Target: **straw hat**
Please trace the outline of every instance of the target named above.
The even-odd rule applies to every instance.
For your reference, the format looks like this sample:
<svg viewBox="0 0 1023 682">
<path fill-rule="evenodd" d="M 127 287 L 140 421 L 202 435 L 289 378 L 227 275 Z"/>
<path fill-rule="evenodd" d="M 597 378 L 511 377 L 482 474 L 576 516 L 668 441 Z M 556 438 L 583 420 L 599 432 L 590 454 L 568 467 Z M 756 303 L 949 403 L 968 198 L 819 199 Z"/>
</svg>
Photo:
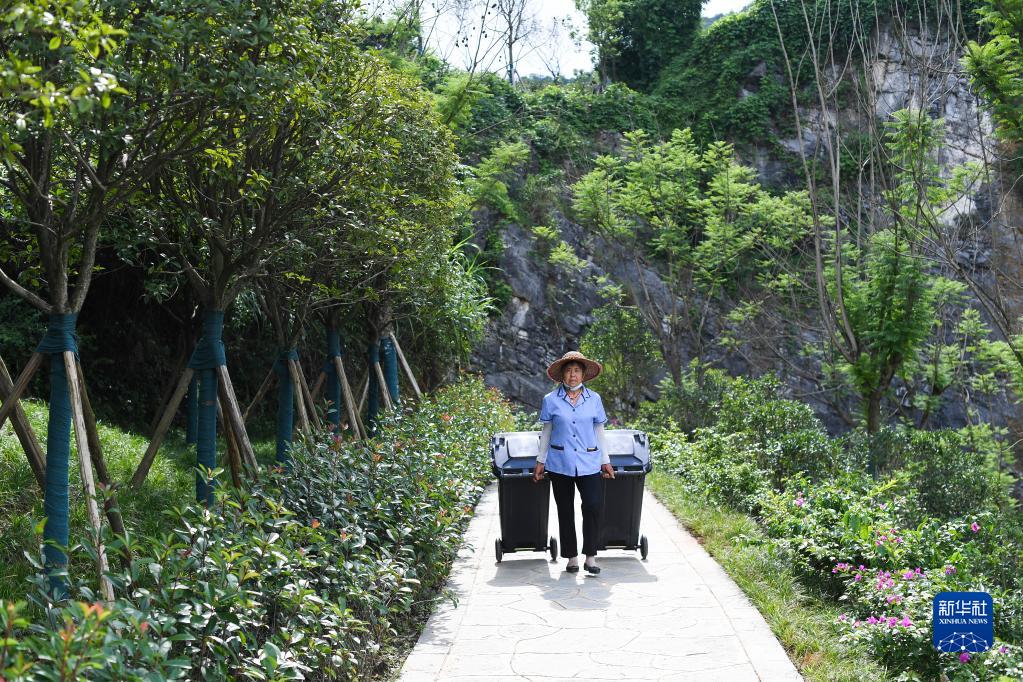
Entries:
<svg viewBox="0 0 1023 682">
<path fill-rule="evenodd" d="M 552 363 L 547 369 L 547 374 L 552 381 L 561 382 L 563 377 L 563 366 L 570 362 L 577 362 L 583 366 L 584 370 L 583 382 L 592 380 L 600 374 L 602 370 L 602 365 L 595 361 L 587 358 L 579 352 L 575 351 L 569 351 L 560 358 Z"/>
</svg>

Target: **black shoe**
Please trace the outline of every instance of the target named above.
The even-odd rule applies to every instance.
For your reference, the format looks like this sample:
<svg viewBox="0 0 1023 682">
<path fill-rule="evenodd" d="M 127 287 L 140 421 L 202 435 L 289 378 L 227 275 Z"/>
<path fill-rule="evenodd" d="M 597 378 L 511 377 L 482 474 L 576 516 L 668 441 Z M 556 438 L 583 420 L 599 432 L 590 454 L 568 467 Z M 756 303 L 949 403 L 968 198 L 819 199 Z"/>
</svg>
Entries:
<svg viewBox="0 0 1023 682">
<path fill-rule="evenodd" d="M 565 567 L 565 571 L 569 573 L 576 573 L 580 570 L 578 565 L 568 565 Z"/>
<path fill-rule="evenodd" d="M 584 565 L 585 570 L 589 573 L 593 575 L 598 575 L 601 571 L 601 567 L 594 565 L 595 566 Z"/>
</svg>

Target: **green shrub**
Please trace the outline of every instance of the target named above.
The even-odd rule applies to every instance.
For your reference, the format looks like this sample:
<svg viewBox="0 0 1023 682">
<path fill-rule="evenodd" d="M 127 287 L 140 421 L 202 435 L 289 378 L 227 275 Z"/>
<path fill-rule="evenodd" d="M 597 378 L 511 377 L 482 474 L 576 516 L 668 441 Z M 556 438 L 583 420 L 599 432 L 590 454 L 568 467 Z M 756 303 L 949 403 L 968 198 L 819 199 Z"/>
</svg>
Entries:
<svg viewBox="0 0 1023 682">
<path fill-rule="evenodd" d="M 846 438 L 849 464 L 862 471 L 872 472 L 880 479 L 900 471 L 904 473 L 906 486 L 918 494 L 920 517 L 934 516 L 947 519 L 1005 507 L 1009 502 L 1010 479 L 999 469 L 999 465 L 992 452 L 995 443 L 991 434 L 972 428 L 962 432 L 949 429 L 925 431 L 896 427 L 886 427 L 873 435 L 859 429 Z"/>
<path fill-rule="evenodd" d="M 643 428 L 652 431 L 663 429 L 678 429 L 691 434 L 697 429 L 711 427 L 717 423 L 719 409 L 725 393 L 733 380 L 722 370 L 700 365 L 694 360 L 684 374 L 682 384 L 676 387 L 670 376 L 665 377 L 658 385 L 660 397 L 656 402 L 644 402 L 639 409 L 639 422 Z"/>
<path fill-rule="evenodd" d="M 436 598 L 475 503 L 488 477 L 487 446 L 491 432 L 508 429 L 512 420 L 507 406 L 477 378 L 456 384 L 416 408 L 385 419 L 380 436 L 367 443 L 342 443 L 326 432 L 293 448 L 291 470 L 274 469 L 243 490 L 220 487 L 214 508 L 188 506 L 168 514 L 170 533 L 134 539 L 130 569 L 113 576 L 119 600 L 100 607 L 89 584 L 72 585 L 73 602 L 50 603 L 40 577 L 31 604 L 0 602 L 0 677 L 9 680 L 62 679 L 127 680 L 194 679 L 351 679 L 383 675 L 396 645 L 409 637 Z"/>
<path fill-rule="evenodd" d="M 687 440 L 682 434 L 669 431 L 653 434 L 652 444 L 657 467 L 680 477 L 687 492 L 713 503 L 749 512 L 758 507 L 758 501 L 768 488 L 768 474 L 757 465 L 765 458 L 759 444 L 744 434 L 722 434 L 710 429 L 701 429 L 696 432 L 692 441 Z"/>
</svg>

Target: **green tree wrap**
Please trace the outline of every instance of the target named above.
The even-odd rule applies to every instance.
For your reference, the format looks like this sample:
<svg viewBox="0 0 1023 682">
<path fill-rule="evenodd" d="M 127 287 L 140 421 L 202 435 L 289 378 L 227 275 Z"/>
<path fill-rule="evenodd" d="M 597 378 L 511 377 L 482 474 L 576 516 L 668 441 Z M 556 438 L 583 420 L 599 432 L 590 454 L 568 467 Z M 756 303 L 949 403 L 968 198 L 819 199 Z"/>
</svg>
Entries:
<svg viewBox="0 0 1023 682">
<path fill-rule="evenodd" d="M 289 365 L 290 360 L 298 360 L 297 350 L 291 349 L 279 352 L 273 366 L 273 370 L 277 376 L 277 392 L 278 402 L 276 432 L 276 461 L 286 464 L 289 460 L 288 451 L 291 444 L 294 425 L 294 386 L 290 372 Z"/>
<path fill-rule="evenodd" d="M 341 414 L 341 385 L 334 358 L 342 358 L 340 339 L 340 333 L 335 329 L 329 329 L 327 333 L 327 360 L 323 369 L 326 375 L 326 398 L 330 404 L 326 415 L 328 422 L 332 424 L 336 433 L 340 430 Z"/>
<path fill-rule="evenodd" d="M 208 480 L 202 469 L 212 469 L 216 467 L 216 416 L 218 379 L 215 370 L 219 366 L 226 365 L 226 357 L 222 340 L 224 312 L 219 310 L 207 310 L 204 314 L 201 336 L 189 361 L 189 367 L 195 369 L 198 377 L 198 396 L 196 458 L 197 463 L 196 482 L 196 501 L 212 505 L 215 482 Z"/>
<path fill-rule="evenodd" d="M 378 382 L 375 369 L 375 363 L 379 362 L 379 345 L 375 342 L 371 342 L 368 348 L 368 383 L 367 406 L 367 427 L 370 432 L 375 431 L 380 402 L 380 396 Z"/>
<path fill-rule="evenodd" d="M 65 549 L 69 544 L 69 470 L 71 415 L 71 406 L 67 374 L 62 353 L 66 351 L 78 353 L 77 340 L 74 333 L 77 314 L 56 314 L 50 316 L 47 331 L 36 350 L 50 356 L 50 392 L 46 463 L 46 482 L 44 498 L 44 510 L 46 519 L 44 529 L 44 552 L 46 568 L 54 595 L 62 598 L 66 593 L 66 579 L 61 573 L 66 569 L 67 561 Z"/>
<path fill-rule="evenodd" d="M 207 310 L 204 314 L 202 326 L 202 333 L 190 358 L 188 366 L 194 369 L 214 369 L 219 366 L 226 365 L 226 356 L 222 339 L 224 316 L 224 311 L 218 310 Z"/>
<path fill-rule="evenodd" d="M 193 374 L 186 397 L 186 443 L 190 445 L 196 444 L 198 439 L 198 376 Z"/>
<path fill-rule="evenodd" d="M 218 379 L 215 369 L 209 368 L 196 371 L 199 377 L 196 457 L 197 462 L 196 479 L 196 500 L 212 506 L 215 481 L 207 478 L 206 468 L 211 470 L 216 467 L 216 442 L 217 434 L 216 409 L 218 397 Z"/>
<path fill-rule="evenodd" d="M 394 343 L 390 336 L 385 336 L 380 342 L 380 349 L 384 379 L 393 402 L 397 404 L 399 397 L 398 368 L 397 356 Z"/>
</svg>

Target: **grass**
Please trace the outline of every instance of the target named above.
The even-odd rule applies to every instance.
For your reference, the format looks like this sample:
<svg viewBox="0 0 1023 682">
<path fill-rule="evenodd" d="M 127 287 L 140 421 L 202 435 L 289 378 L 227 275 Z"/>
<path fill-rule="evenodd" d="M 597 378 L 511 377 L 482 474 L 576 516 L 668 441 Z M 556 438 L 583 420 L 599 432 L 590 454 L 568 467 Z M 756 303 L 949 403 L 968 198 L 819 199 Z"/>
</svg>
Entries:
<svg viewBox="0 0 1023 682">
<path fill-rule="evenodd" d="M 129 534 L 160 535 L 168 531 L 164 511 L 186 504 L 194 498 L 194 446 L 187 445 L 180 429 L 170 431 L 143 485 L 137 492 L 126 485 L 149 443 L 149 439 L 99 422 L 99 433 L 105 459 L 114 481 L 122 484 L 117 493 L 119 507 Z M 0 576 L 0 599 L 22 599 L 30 587 L 27 581 L 35 570 L 25 554 L 41 556 L 41 522 L 44 518 L 43 497 L 9 421 L 0 430 Z M 70 514 L 71 544 L 87 542 L 88 517 L 77 462 L 77 453 L 72 435 L 72 459 L 70 465 Z M 45 403 L 26 400 L 23 404 L 30 422 L 45 450 L 47 412 Z M 95 567 L 82 552 L 73 553 L 69 572 L 72 576 L 86 579 L 91 586 L 95 581 Z M 258 459 L 265 462 L 274 457 L 274 441 L 253 442 Z M 223 453 L 226 447 L 221 439 L 217 452 Z"/>
<path fill-rule="evenodd" d="M 763 616 L 805 678 L 827 682 L 892 679 L 886 672 L 866 654 L 840 642 L 837 621 L 840 610 L 824 598 L 811 594 L 800 582 L 787 561 L 768 540 L 753 519 L 742 513 L 709 505 L 705 501 L 691 498 L 683 490 L 680 480 L 669 474 L 655 471 L 645 479 L 652 492 L 700 542 L 748 596 Z"/>
</svg>

